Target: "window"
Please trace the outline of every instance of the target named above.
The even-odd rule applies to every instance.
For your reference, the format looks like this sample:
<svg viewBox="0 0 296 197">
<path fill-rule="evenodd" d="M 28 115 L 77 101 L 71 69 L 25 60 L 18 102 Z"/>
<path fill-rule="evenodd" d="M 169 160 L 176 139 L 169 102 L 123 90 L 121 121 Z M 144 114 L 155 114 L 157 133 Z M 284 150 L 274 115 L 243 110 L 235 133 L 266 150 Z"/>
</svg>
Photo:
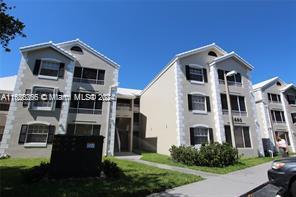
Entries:
<svg viewBox="0 0 296 197">
<path fill-rule="evenodd" d="M 276 94 L 268 93 L 268 100 L 271 102 L 276 103 L 280 103 L 281 102 L 281 98 L 280 95 Z"/>
<path fill-rule="evenodd" d="M 189 94 L 188 96 L 188 100 L 189 110 L 195 112 L 210 112 L 211 110 L 210 104 L 210 100 L 208 96 L 201 95 L 195 94 Z"/>
<path fill-rule="evenodd" d="M 197 66 L 191 66 L 187 65 L 185 66 L 186 72 L 186 76 L 187 80 L 198 82 L 204 83 L 208 82 L 207 75 L 207 70 L 203 68 L 201 68 Z"/>
<path fill-rule="evenodd" d="M 98 99 L 100 98 L 100 96 L 93 93 L 92 93 L 73 92 L 72 92 L 71 96 L 70 107 L 69 112 L 72 113 L 94 114 L 101 114 L 102 112 L 102 100 Z"/>
<path fill-rule="evenodd" d="M 8 103 L 0 103 L 0 111 L 9 111 L 9 108 L 10 104 Z"/>
<path fill-rule="evenodd" d="M 282 84 L 278 81 L 276 84 L 277 86 L 281 86 Z"/>
<path fill-rule="evenodd" d="M 4 129 L 5 127 L 4 126 L 0 126 L 0 143 L 2 141 L 3 133 L 4 133 Z"/>
<path fill-rule="evenodd" d="M 211 51 L 209 51 L 208 55 L 210 56 L 217 57 L 217 54 L 215 52 Z"/>
<path fill-rule="evenodd" d="M 284 111 L 283 113 L 283 111 L 271 110 L 271 116 L 274 123 L 285 123 Z"/>
<path fill-rule="evenodd" d="M 44 76 L 54 77 L 57 78 L 59 73 L 60 65 L 60 63 L 52 61 L 42 60 L 39 75 Z"/>
<path fill-rule="evenodd" d="M 207 143 L 213 143 L 213 130 L 211 128 L 201 127 L 192 127 L 194 128 L 190 128 L 190 140 L 191 145 L 199 145 Z"/>
<path fill-rule="evenodd" d="M 103 85 L 104 83 L 105 74 L 105 70 L 100 70 L 91 68 L 75 67 L 74 71 L 74 75 L 73 80 L 75 82 L 89 83 L 94 84 L 98 84 Z"/>
<path fill-rule="evenodd" d="M 284 131 L 275 131 L 275 135 L 276 137 L 280 137 L 280 138 L 285 140 L 289 146 L 290 144 L 290 140 L 288 134 L 288 132 Z"/>
<path fill-rule="evenodd" d="M 73 48 L 72 46 L 70 50 L 73 51 L 81 53 L 83 53 L 82 49 L 80 48 L 82 47 L 77 46 L 73 46 Z"/>
<path fill-rule="evenodd" d="M 292 121 L 294 123 L 296 123 L 296 113 L 291 113 Z"/>
<path fill-rule="evenodd" d="M 205 97 L 203 96 L 196 95 L 192 95 L 192 109 L 194 110 L 201 111 L 205 111 L 206 109 L 206 105 L 205 107 L 206 102 L 205 101 Z"/>
<path fill-rule="evenodd" d="M 227 77 L 228 85 L 234 85 L 241 86 L 242 84 L 242 78 L 240 73 L 237 73 L 237 74 Z M 230 71 L 226 71 L 224 70 L 218 69 L 218 75 L 219 83 L 221 84 L 225 84 L 224 77 L 224 75 L 228 73 Z"/>
<path fill-rule="evenodd" d="M 38 100 L 35 100 L 31 102 L 31 104 L 30 108 L 36 110 L 44 110 L 49 111 L 53 110 L 53 106 L 55 97 L 55 92 L 54 88 L 36 87 L 34 88 L 33 89 L 33 94 L 37 94 L 38 96 Z"/>
<path fill-rule="evenodd" d="M 236 115 L 243 116 L 247 115 L 245 103 L 245 98 L 242 96 L 230 95 L 231 108 L 232 110 L 233 115 Z M 228 113 L 228 109 L 227 100 L 226 94 L 221 94 L 221 98 L 222 110 L 223 114 L 227 114 Z"/>
<path fill-rule="evenodd" d="M 116 106 L 117 110 L 124 110 L 124 111 L 126 110 L 131 111 L 132 109 L 131 104 L 131 100 L 129 99 L 122 99 L 118 98 L 117 100 L 117 104 Z"/>
<path fill-rule="evenodd" d="M 68 124 L 67 131 L 67 135 L 84 136 L 99 136 L 100 134 L 100 127 L 102 126 L 95 124 Z"/>
<path fill-rule="evenodd" d="M 133 115 L 134 123 L 139 123 L 140 118 L 140 114 L 138 113 L 134 113 Z"/>
<path fill-rule="evenodd" d="M 194 68 L 190 67 L 189 70 L 190 78 L 193 80 L 199 81 L 203 82 L 203 74 L 202 69 Z"/>
<path fill-rule="evenodd" d="M 32 124 L 34 125 L 29 125 L 28 128 L 26 140 L 26 143 L 43 142 L 47 142 L 47 138 L 49 129 L 49 127 L 48 125 L 38 124 Z"/>
<path fill-rule="evenodd" d="M 289 104 L 291 104 L 295 105 L 296 103 L 296 95 L 287 95 L 286 98 L 287 96 L 287 100 Z"/>
<path fill-rule="evenodd" d="M 249 127 L 236 126 L 234 127 L 234 131 L 235 143 L 237 148 L 251 148 L 251 142 L 249 130 Z M 232 142 L 230 126 L 226 125 L 225 126 L 225 132 L 226 142 L 230 144 L 232 144 Z"/>
</svg>

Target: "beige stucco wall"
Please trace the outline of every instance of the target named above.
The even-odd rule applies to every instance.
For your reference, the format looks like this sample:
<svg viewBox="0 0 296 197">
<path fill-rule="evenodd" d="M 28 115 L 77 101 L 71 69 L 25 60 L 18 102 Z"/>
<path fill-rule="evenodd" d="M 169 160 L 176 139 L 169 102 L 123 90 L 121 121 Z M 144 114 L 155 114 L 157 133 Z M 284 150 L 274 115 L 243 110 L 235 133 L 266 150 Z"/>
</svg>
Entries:
<svg viewBox="0 0 296 197">
<path fill-rule="evenodd" d="M 169 149 L 171 145 L 177 145 L 177 139 L 176 108 L 176 103 L 175 99 L 176 95 L 174 66 L 171 66 L 150 88 L 141 95 L 141 105 L 140 109 L 142 124 L 143 128 L 142 129 L 143 134 L 146 139 L 143 143 L 144 148 L 152 150 L 155 148 L 158 153 L 165 154 L 169 154 Z M 156 138 L 157 142 L 155 145 L 148 143 L 153 140 L 147 140 L 147 138 Z"/>
</svg>

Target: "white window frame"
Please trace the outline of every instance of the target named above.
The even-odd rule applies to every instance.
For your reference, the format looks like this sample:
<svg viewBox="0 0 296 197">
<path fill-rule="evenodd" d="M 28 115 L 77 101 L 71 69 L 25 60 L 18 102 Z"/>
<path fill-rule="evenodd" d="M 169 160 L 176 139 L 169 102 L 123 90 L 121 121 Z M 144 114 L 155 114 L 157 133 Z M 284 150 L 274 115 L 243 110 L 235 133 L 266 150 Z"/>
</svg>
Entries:
<svg viewBox="0 0 296 197">
<path fill-rule="evenodd" d="M 58 80 L 60 63 L 62 63 L 61 61 L 51 58 L 42 58 L 40 63 L 40 67 L 38 73 L 38 78 L 43 79 L 47 79 Z M 44 63 L 45 61 L 54 63 L 59 64 L 58 66 L 57 75 L 58 76 L 49 76 L 40 74 Z"/>
<path fill-rule="evenodd" d="M 242 87 L 243 85 L 243 78 L 240 72 L 241 78 L 241 82 L 238 82 L 235 74 L 234 77 L 234 81 L 231 81 L 227 80 L 229 86 L 233 86 L 232 85 L 239 87 Z M 224 78 L 223 79 L 219 79 L 219 77 L 218 75 L 219 84 L 225 84 L 225 82 Z M 225 74 L 226 70 L 222 69 L 219 69 L 220 70 L 224 71 L 223 72 L 223 77 L 225 76 Z M 218 69 L 217 68 L 217 73 L 218 71 Z"/>
<path fill-rule="evenodd" d="M 237 147 L 237 149 L 253 149 L 253 145 L 250 131 L 250 127 L 247 128 L 249 128 L 248 132 L 250 141 L 250 145 L 252 145 L 250 147 L 246 147 L 245 142 L 245 137 L 243 131 L 244 133 L 243 128 L 245 126 L 234 126 L 236 127 L 240 127 L 241 128 L 241 132 L 243 141 L 244 147 Z M 237 132 L 234 132 L 234 136 L 235 138 L 235 133 Z M 236 142 L 234 138 L 235 144 Z"/>
<path fill-rule="evenodd" d="M 32 91 L 32 93 L 34 96 L 36 89 L 53 89 L 53 99 L 55 99 L 51 102 L 51 106 L 47 107 L 34 106 L 34 102 L 36 101 L 30 101 L 29 108 L 30 110 L 43 111 L 53 111 L 55 107 L 57 95 L 58 89 L 54 87 L 50 87 L 38 86 L 33 86 Z"/>
<path fill-rule="evenodd" d="M 273 123 L 276 124 L 285 124 L 287 120 L 285 119 L 284 115 L 284 111 L 278 110 L 273 110 L 271 111 L 271 115 L 272 115 L 274 119 Z M 276 111 L 280 112 L 281 119 L 280 123 L 279 121 L 277 121 L 275 113 Z M 284 120 L 286 121 L 283 121 Z"/>
<path fill-rule="evenodd" d="M 196 132 L 195 129 L 205 129 L 207 133 L 207 142 L 210 143 L 210 142 L 209 127 L 205 126 L 191 126 L 193 127 L 190 127 L 194 129 L 193 134 L 194 139 L 196 137 L 205 137 L 205 135 L 196 135 L 195 132 Z M 194 144 L 194 146 L 199 146 L 202 144 Z"/>
<path fill-rule="evenodd" d="M 81 101 L 83 102 L 83 100 L 79 100 L 78 99 L 77 106 L 76 108 L 70 107 L 69 109 L 73 111 L 75 110 L 75 112 L 68 112 L 71 113 L 75 113 L 80 114 L 79 111 L 79 110 L 92 111 L 92 113 L 88 113 L 86 114 L 93 115 L 102 115 L 103 111 L 103 103 L 104 103 L 102 100 L 102 107 L 101 109 L 97 109 L 95 108 L 96 106 L 96 102 L 93 103 L 93 107 L 91 108 L 80 108 L 80 106 L 79 106 Z M 74 92 L 80 94 L 84 93 L 89 94 L 96 94 L 97 97 L 99 95 L 93 92 Z M 95 113 L 97 111 L 100 113 Z M 72 92 L 71 93 L 72 95 Z"/>
<path fill-rule="evenodd" d="M 281 98 L 279 94 L 272 93 L 269 93 L 267 94 L 269 102 L 272 103 L 277 104 L 281 104 Z M 271 94 L 276 95 L 277 100 L 275 101 L 273 101 L 272 96 L 273 95 Z"/>
<path fill-rule="evenodd" d="M 202 74 L 202 81 L 194 80 L 191 79 L 190 81 L 189 79 L 190 83 L 197 84 L 204 84 L 205 83 L 204 80 L 203 68 L 205 68 L 197 64 L 190 64 L 188 65 L 189 67 L 189 75 L 190 73 L 190 68 L 196 69 L 200 69 Z"/>
<path fill-rule="evenodd" d="M 293 96 L 295 101 L 295 104 L 290 104 L 288 100 L 287 99 L 287 104 L 291 106 L 296 106 L 296 96 L 291 94 L 287 94 L 287 96 Z"/>
<path fill-rule="evenodd" d="M 192 103 L 191 102 L 192 106 L 192 113 L 197 114 L 206 114 L 208 113 L 207 108 L 207 102 L 206 95 L 202 93 L 197 92 L 194 92 L 190 93 L 192 97 L 191 101 Z M 199 110 L 193 109 L 193 96 L 197 96 L 205 98 L 204 99 L 204 110 Z"/>
<path fill-rule="evenodd" d="M 27 125 L 28 125 L 26 135 L 24 146 L 25 147 L 46 147 L 47 145 L 48 134 L 49 130 L 49 126 L 50 124 L 46 122 L 40 121 L 34 121 L 32 122 L 28 122 Z M 34 125 L 44 125 L 48 127 L 48 130 L 45 142 L 27 142 L 27 138 L 29 133 L 29 129 L 30 125 L 32 127 Z"/>
</svg>

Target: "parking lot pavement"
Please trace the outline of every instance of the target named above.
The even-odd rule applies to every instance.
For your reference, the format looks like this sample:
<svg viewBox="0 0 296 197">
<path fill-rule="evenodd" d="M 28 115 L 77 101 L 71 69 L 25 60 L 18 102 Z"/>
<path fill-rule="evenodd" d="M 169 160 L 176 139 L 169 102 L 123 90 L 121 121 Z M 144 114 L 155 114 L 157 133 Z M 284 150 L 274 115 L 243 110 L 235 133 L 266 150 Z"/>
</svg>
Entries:
<svg viewBox="0 0 296 197">
<path fill-rule="evenodd" d="M 271 162 L 242 170 L 231 173 L 224 175 L 212 177 L 200 182 L 198 182 L 182 186 L 171 189 L 156 195 L 159 196 L 173 196 L 200 197 L 198 196 L 205 197 L 212 197 L 217 196 L 222 197 L 239 196 L 247 192 L 268 181 L 267 174 L 267 170 L 271 167 Z"/>
</svg>

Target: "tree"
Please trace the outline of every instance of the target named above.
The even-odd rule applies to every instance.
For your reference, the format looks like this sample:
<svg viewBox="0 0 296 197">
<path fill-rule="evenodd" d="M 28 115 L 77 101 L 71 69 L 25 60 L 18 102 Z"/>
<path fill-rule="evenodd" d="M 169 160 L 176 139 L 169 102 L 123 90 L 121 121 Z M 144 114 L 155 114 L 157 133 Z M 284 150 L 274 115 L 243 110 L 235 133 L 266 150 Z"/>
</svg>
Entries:
<svg viewBox="0 0 296 197">
<path fill-rule="evenodd" d="M 19 35 L 22 37 L 26 37 L 26 36 L 23 32 L 23 30 L 25 26 L 23 22 L 22 22 L 18 19 L 8 14 L 8 11 L 16 7 L 14 6 L 15 7 L 7 6 L 7 4 L 2 0 L 0 0 L 0 42 L 2 46 L 7 52 L 11 51 L 8 47 L 9 42 L 14 39 L 15 39 L 16 36 Z"/>
</svg>

